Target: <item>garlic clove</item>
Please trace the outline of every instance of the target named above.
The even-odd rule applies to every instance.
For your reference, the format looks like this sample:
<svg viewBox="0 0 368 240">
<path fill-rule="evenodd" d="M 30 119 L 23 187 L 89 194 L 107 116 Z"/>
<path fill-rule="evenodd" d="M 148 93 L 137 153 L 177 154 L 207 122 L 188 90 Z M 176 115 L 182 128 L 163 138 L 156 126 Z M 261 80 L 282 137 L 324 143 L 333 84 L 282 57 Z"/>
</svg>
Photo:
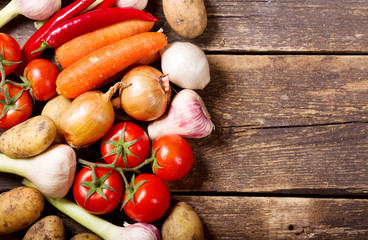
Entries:
<svg viewBox="0 0 368 240">
<path fill-rule="evenodd" d="M 152 122 L 148 126 L 148 133 L 151 140 L 153 140 L 161 136 L 168 134 L 177 134 L 183 137 L 190 138 L 202 138 L 207 136 L 214 130 L 214 125 L 202 99 L 194 90 L 188 89 L 183 89 L 175 95 L 172 101 L 168 112 L 162 117 Z"/>
<path fill-rule="evenodd" d="M 132 8 L 140 10 L 146 9 L 144 8 L 147 6 L 148 0 L 117 0 L 115 4 L 115 6 L 125 8 Z"/>
</svg>

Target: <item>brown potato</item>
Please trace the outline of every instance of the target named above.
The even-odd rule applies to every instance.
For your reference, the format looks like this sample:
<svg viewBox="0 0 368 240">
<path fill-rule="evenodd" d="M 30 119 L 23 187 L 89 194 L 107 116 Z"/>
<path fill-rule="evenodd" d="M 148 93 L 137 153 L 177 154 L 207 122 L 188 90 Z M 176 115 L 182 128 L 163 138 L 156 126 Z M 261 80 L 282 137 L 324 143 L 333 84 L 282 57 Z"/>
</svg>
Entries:
<svg viewBox="0 0 368 240">
<path fill-rule="evenodd" d="M 35 116 L 9 129 L 3 133 L 0 137 L 0 151 L 6 155 L 13 158 L 25 158 L 34 156 L 39 154 L 44 151 L 52 144 L 56 134 L 56 126 L 53 120 L 46 116 Z"/>
<path fill-rule="evenodd" d="M 72 240 L 102 240 L 101 238 L 94 234 L 90 233 L 81 233 L 79 234 L 78 234 L 74 236 L 72 236 L 74 237 L 70 239 Z"/>
<path fill-rule="evenodd" d="M 62 115 L 68 108 L 71 102 L 71 99 L 68 99 L 61 95 L 58 95 L 46 103 L 41 113 L 41 115 L 45 115 L 49 117 L 55 122 L 57 129 L 56 135 L 53 143 L 55 144 L 66 143 L 66 141 L 63 135 L 60 130 L 59 125 L 60 127 L 60 120 Z"/>
<path fill-rule="evenodd" d="M 164 14 L 167 21 L 173 30 L 181 36 L 188 39 L 192 39 L 197 37 L 203 33 L 207 25 L 207 17 L 205 5 L 203 0 L 190 0 L 192 1 L 184 0 L 162 0 Z"/>
<path fill-rule="evenodd" d="M 62 240 L 66 239 L 65 229 L 62 221 L 60 217 L 54 215 L 50 215 L 43 218 L 38 221 L 31 226 L 26 233 L 23 239 L 24 240 L 45 239 L 57 239 Z"/>
<path fill-rule="evenodd" d="M 40 191 L 34 188 L 22 186 L 11 190 L 0 195 L 0 235 L 12 233 L 23 229 L 29 226 L 37 220 L 40 216 L 44 208 L 44 199 Z"/>
<path fill-rule="evenodd" d="M 185 240 L 189 239 L 202 240 L 204 239 L 204 231 L 202 223 L 199 217 L 192 207 L 187 204 L 188 203 L 182 202 L 178 202 L 171 208 L 169 212 L 167 217 L 164 222 L 161 231 L 163 240 Z"/>
</svg>

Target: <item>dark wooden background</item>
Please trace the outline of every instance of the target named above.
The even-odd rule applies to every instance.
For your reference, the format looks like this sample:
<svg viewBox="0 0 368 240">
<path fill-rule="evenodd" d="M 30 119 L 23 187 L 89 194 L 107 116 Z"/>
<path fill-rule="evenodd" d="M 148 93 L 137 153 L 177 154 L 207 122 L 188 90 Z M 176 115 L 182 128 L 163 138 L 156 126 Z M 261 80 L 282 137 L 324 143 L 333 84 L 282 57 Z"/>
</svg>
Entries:
<svg viewBox="0 0 368 240">
<path fill-rule="evenodd" d="M 170 29 L 163 15 L 161 1 L 149 0 L 148 11 L 161 19 L 154 29 L 162 27 L 170 42 L 179 41 L 193 42 L 205 51 L 209 59 L 212 79 L 210 84 L 203 90 L 197 91 L 202 97 L 217 128 L 209 137 L 189 140 L 194 152 L 195 160 L 192 171 L 183 179 L 169 184 L 174 200 L 183 200 L 194 207 L 203 221 L 206 239 L 368 239 L 368 126 L 367 122 L 368 104 L 368 1 L 324 0 L 263 0 L 252 1 L 218 0 L 205 1 L 208 15 L 208 26 L 201 36 L 193 40 L 183 39 Z M 14 36 L 22 46 L 35 30 L 32 22 L 21 16 L 15 19 L 0 30 Z M 44 214 L 58 214 L 62 216 L 70 236 L 86 230 L 48 205 Z M 20 178 L 9 174 L 0 174 L 0 190 L 4 191 L 20 185 Z M 118 224 L 129 219 L 117 211 L 104 217 Z M 77 154 L 100 157 L 96 144 L 82 150 Z M 117 115 L 117 121 L 128 119 L 123 112 Z M 1 8 L 10 1 L 0 0 Z"/>
</svg>

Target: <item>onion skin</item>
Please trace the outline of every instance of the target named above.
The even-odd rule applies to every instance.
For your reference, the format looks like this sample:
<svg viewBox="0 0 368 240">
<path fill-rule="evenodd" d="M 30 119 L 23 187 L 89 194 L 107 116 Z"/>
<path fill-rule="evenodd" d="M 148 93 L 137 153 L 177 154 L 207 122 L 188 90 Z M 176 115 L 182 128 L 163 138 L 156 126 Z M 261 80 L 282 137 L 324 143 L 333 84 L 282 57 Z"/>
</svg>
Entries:
<svg viewBox="0 0 368 240">
<path fill-rule="evenodd" d="M 113 125 L 115 113 L 112 105 L 110 101 L 106 101 L 102 92 L 96 91 L 91 91 L 83 94 L 74 99 L 65 113 L 64 113 L 60 122 L 60 128 L 68 144 L 74 148 L 85 147 L 97 141 L 106 134 Z"/>
<path fill-rule="evenodd" d="M 60 129 L 69 145 L 74 148 L 86 147 L 96 142 L 101 138 L 109 131 L 113 124 L 115 119 L 115 114 L 113 106 L 110 100 L 113 95 L 117 90 L 130 86 L 131 85 L 120 82 L 118 82 L 108 90 L 105 94 L 99 91 L 90 91 L 82 94 L 73 100 L 69 107 L 62 116 L 60 123 Z"/>
<path fill-rule="evenodd" d="M 128 84 L 131 84 L 131 86 L 120 91 L 120 100 L 121 108 L 130 116 L 141 121 L 152 121 L 162 116 L 165 112 L 170 102 L 171 94 L 171 89 L 169 85 L 168 77 L 163 75 L 160 71 L 155 68 L 148 66 L 139 66 L 134 68 L 125 74 L 121 81 Z"/>
</svg>

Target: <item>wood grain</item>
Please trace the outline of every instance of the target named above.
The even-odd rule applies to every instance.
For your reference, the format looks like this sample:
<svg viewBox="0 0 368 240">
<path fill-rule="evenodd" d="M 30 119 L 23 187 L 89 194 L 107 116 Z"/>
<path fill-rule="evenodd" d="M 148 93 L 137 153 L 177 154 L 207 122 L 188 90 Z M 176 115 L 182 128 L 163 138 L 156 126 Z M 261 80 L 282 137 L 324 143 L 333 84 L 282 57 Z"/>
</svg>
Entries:
<svg viewBox="0 0 368 240">
<path fill-rule="evenodd" d="M 314 0 L 305 1 L 287 0 L 280 1 L 272 0 L 250 1 L 213 0 L 205 2 L 208 18 L 207 28 L 201 36 L 191 41 L 207 51 L 236 52 L 240 53 L 255 52 L 305 52 L 324 53 L 328 52 L 351 53 L 368 53 L 368 44 L 366 40 L 368 34 L 367 23 L 368 2 L 364 0 L 347 1 L 343 0 L 328 0 L 324 1 Z M 17 37 L 22 46 L 28 38 L 35 30 L 25 17 L 20 16 L 3 27 L 1 30 Z M 165 20 L 162 8 L 161 1 L 150 1 L 146 10 L 161 19 L 156 25 L 155 29 L 162 28 L 168 37 L 169 41 L 190 41 L 175 34 Z M 0 0 L 0 8 L 10 1 Z M 64 6 L 72 1 L 63 1 Z"/>
<path fill-rule="evenodd" d="M 365 63 L 368 59 L 367 56 L 310 55 L 209 55 L 212 80 L 200 94 L 203 98 L 217 127 L 238 126 L 271 127 L 311 125 L 351 122 L 366 122 L 368 110 L 368 68 Z"/>
<path fill-rule="evenodd" d="M 202 196 L 194 197 L 180 196 L 180 199 L 185 201 L 192 206 L 196 210 L 203 221 L 205 230 L 206 239 L 245 239 L 249 240 L 272 239 L 341 239 L 366 239 L 368 234 L 367 211 L 368 203 L 366 199 L 298 198 L 254 197 L 212 197 Z"/>
<path fill-rule="evenodd" d="M 243 239 L 252 240 L 272 239 L 277 240 L 293 239 L 297 240 L 301 239 L 356 240 L 365 239 L 368 234 L 367 212 L 368 204 L 368 199 L 344 199 L 322 198 L 258 197 L 230 197 L 226 196 L 222 197 L 210 196 L 174 196 L 173 197 L 175 201 L 185 201 L 197 212 L 203 224 L 205 232 L 205 239 L 220 240 L 239 240 Z M 68 239 L 78 233 L 89 231 L 54 208 L 47 208 L 47 211 L 42 215 L 50 215 L 54 214 L 60 216 L 66 229 Z M 114 224 L 122 225 L 125 219 L 123 214 L 115 213 L 104 217 Z M 25 231 L 21 231 L 4 240 L 17 239 L 21 239 Z M 161 224 L 157 222 L 157 227 L 160 229 Z"/>
</svg>

